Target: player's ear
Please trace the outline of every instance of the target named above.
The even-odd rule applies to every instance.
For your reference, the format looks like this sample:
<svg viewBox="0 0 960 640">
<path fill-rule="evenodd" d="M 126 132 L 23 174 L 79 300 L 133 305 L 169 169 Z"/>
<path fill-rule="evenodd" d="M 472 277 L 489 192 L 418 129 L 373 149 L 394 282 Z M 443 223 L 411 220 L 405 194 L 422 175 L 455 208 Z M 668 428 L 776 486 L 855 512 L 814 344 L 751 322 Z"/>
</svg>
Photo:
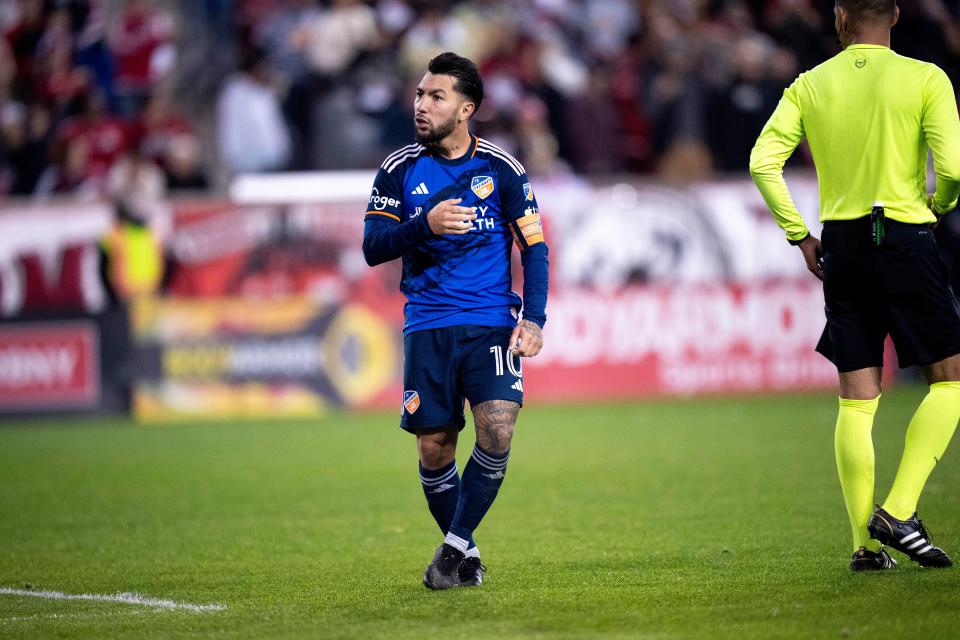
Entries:
<svg viewBox="0 0 960 640">
<path fill-rule="evenodd" d="M 461 122 L 468 120 L 471 116 L 475 109 L 475 105 L 473 102 L 465 101 L 461 107 L 460 123 Z"/>
<path fill-rule="evenodd" d="M 900 15 L 900 11 L 899 6 L 895 4 L 895 6 L 892 20 L 890 26 L 892 27 L 896 25 L 899 19 Z"/>
<path fill-rule="evenodd" d="M 845 29 L 847 24 L 848 18 L 848 13 L 846 9 L 838 4 L 835 4 L 834 8 L 835 18 L 835 24 L 838 31 Z"/>
</svg>

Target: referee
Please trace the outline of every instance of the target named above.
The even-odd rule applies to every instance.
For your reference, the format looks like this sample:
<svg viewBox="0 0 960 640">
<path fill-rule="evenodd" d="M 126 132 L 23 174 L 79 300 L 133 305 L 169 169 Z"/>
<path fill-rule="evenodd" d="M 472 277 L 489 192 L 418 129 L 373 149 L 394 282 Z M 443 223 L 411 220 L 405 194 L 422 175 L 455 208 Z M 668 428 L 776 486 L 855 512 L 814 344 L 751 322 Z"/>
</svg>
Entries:
<svg viewBox="0 0 960 640">
<path fill-rule="evenodd" d="M 931 231 L 940 217 L 956 207 L 960 183 L 960 126 L 953 86 L 937 66 L 897 55 L 890 48 L 890 32 L 900 16 L 895 0 L 835 0 L 835 26 L 842 52 L 799 77 L 786 91 L 756 143 L 749 160 L 752 177 L 790 243 L 799 247 L 810 271 L 824 282 L 826 326 L 816 350 L 832 361 L 839 371 L 839 412 L 835 434 L 835 451 L 842 489 L 853 532 L 852 571 L 893 569 L 897 565 L 881 545 L 892 547 L 925 567 L 951 567 L 950 557 L 933 543 L 915 511 L 921 491 L 952 437 L 960 416 L 960 313 Z M 901 368 L 919 364 L 931 388 L 907 428 L 904 452 L 891 490 L 882 506 L 874 509 L 874 456 L 871 429 L 879 401 L 883 345 L 886 335 L 892 336 Z M 805 136 L 809 144 L 818 174 L 823 242 L 811 235 L 793 203 L 782 175 L 782 166 Z M 927 148 L 932 151 L 936 176 L 936 193 L 926 196 Z"/>
</svg>

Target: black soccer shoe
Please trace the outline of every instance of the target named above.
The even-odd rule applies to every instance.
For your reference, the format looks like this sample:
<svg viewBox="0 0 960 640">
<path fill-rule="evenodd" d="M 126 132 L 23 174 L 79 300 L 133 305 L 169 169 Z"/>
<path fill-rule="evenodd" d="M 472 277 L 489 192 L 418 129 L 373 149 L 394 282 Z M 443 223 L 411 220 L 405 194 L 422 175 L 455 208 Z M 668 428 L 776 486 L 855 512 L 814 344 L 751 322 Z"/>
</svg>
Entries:
<svg viewBox="0 0 960 640">
<path fill-rule="evenodd" d="M 459 586 L 466 587 L 476 587 L 481 586 L 483 582 L 483 578 L 486 568 L 480 561 L 479 557 L 468 557 L 463 560 L 458 571 L 459 582 Z"/>
<path fill-rule="evenodd" d="M 897 565 L 896 561 L 888 555 L 882 547 L 879 552 L 873 552 L 862 547 L 852 555 L 850 562 L 850 570 L 855 572 L 884 570 L 895 569 Z"/>
<path fill-rule="evenodd" d="M 929 535 L 921 520 L 917 518 L 916 511 L 908 520 L 900 520 L 895 518 L 879 506 L 868 522 L 868 530 L 872 538 L 903 553 L 924 567 L 933 567 L 944 568 L 952 566 L 952 560 L 943 550 L 933 545 Z"/>
<path fill-rule="evenodd" d="M 460 585 L 459 570 L 465 558 L 465 554 L 451 545 L 444 543 L 438 548 L 432 561 L 425 571 L 423 578 L 424 585 L 433 590 L 442 590 L 452 588 Z"/>
</svg>

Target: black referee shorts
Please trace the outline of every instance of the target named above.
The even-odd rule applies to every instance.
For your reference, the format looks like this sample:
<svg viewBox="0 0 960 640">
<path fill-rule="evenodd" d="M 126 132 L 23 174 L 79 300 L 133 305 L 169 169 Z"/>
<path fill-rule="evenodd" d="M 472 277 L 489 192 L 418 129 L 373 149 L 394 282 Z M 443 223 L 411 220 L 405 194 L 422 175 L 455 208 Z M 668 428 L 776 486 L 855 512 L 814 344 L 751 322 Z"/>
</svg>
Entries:
<svg viewBox="0 0 960 640">
<path fill-rule="evenodd" d="M 896 349 L 900 367 L 931 364 L 960 352 L 960 307 L 950 287 L 948 273 L 939 255 L 932 230 L 926 225 L 907 224 L 887 219 L 885 239 L 881 247 L 873 246 L 868 216 L 857 220 L 825 222 L 822 236 L 826 326 L 816 350 L 834 363 L 840 373 L 882 365 L 884 337 L 891 335 Z"/>
</svg>

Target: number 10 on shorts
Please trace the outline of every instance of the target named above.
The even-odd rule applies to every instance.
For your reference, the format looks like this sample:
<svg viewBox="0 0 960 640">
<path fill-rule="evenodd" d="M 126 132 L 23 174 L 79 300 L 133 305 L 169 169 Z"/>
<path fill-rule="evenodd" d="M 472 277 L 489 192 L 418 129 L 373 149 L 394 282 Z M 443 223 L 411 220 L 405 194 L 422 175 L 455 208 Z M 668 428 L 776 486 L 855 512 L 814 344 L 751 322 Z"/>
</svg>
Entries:
<svg viewBox="0 0 960 640">
<path fill-rule="evenodd" d="M 522 362 L 518 356 L 514 356 L 508 351 L 505 358 L 504 350 L 501 345 L 490 347 L 490 352 L 494 354 L 496 376 L 504 376 L 504 363 L 506 363 L 506 367 L 512 375 L 519 378 L 522 377 Z"/>
</svg>

